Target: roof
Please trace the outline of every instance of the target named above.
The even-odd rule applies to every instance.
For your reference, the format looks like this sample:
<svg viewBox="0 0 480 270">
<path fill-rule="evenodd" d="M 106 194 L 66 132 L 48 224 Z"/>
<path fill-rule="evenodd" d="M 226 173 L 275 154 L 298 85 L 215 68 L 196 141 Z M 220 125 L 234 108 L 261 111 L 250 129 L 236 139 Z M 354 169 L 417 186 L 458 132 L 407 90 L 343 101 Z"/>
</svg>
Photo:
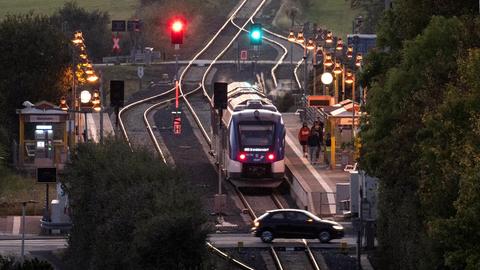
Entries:
<svg viewBox="0 0 480 270">
<path fill-rule="evenodd" d="M 49 102 L 45 101 L 41 101 L 33 105 L 30 101 L 26 101 L 23 103 L 24 107 L 23 109 L 17 110 L 17 114 L 31 114 L 52 115 L 65 115 L 68 113 L 64 111 L 63 111 L 57 106 Z"/>
</svg>

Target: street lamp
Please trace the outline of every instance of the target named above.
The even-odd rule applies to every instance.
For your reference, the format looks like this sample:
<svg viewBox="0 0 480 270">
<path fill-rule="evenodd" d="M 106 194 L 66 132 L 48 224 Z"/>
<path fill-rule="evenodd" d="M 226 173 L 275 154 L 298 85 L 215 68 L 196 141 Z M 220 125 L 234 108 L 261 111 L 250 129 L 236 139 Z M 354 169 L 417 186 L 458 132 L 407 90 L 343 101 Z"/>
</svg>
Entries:
<svg viewBox="0 0 480 270">
<path fill-rule="evenodd" d="M 333 43 L 333 33 L 330 31 L 328 31 L 326 36 L 325 41 L 328 45 L 329 44 Z"/>
<path fill-rule="evenodd" d="M 336 50 L 338 51 L 342 51 L 344 46 L 343 43 L 342 39 L 340 38 L 338 38 L 336 46 Z"/>
<path fill-rule="evenodd" d="M 345 81 L 345 83 L 353 85 L 352 86 L 352 136 L 352 143 L 354 143 L 354 139 L 355 137 L 354 133 L 355 119 L 355 78 L 355 73 L 354 75 L 351 71 L 347 71 Z"/>
<path fill-rule="evenodd" d="M 357 53 L 356 58 L 355 64 L 357 67 L 361 67 L 363 58 L 363 55 L 361 53 Z"/>
<path fill-rule="evenodd" d="M 349 60 L 353 58 L 353 46 L 351 45 L 349 45 L 347 49 L 346 55 Z"/>
<path fill-rule="evenodd" d="M 21 202 L 22 206 L 22 234 L 21 251 L 21 255 L 22 261 L 24 261 L 25 247 L 25 231 L 26 223 L 25 218 L 26 206 L 29 202 L 30 203 L 34 204 L 39 202 L 32 200 L 28 200 L 30 201 L 25 201 Z"/>
<path fill-rule="evenodd" d="M 342 74 L 342 70 L 343 71 L 340 63 L 339 62 L 335 62 L 335 65 L 332 72 L 333 72 L 335 76 L 334 93 L 335 103 L 338 103 L 338 95 L 339 97 L 338 88 L 338 76 L 336 75 Z"/>
</svg>

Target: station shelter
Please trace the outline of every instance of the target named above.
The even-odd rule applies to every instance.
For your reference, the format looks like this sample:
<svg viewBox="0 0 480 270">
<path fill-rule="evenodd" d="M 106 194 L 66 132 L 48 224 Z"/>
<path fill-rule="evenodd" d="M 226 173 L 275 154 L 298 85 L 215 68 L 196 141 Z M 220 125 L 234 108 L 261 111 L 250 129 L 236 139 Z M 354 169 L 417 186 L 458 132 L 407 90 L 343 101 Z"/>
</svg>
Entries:
<svg viewBox="0 0 480 270">
<path fill-rule="evenodd" d="M 331 143 L 330 152 L 328 157 L 331 169 L 335 169 L 337 166 L 339 156 L 342 159 L 339 165 L 345 165 L 353 163 L 356 155 L 356 148 L 358 141 L 356 137 L 359 126 L 361 114 L 359 104 L 349 99 L 347 99 L 335 104 L 328 106 L 316 107 L 316 114 L 325 124 L 325 134 L 330 134 Z M 346 151 L 346 149 L 350 149 L 350 151 Z M 339 151 L 343 149 L 343 153 Z"/>
<path fill-rule="evenodd" d="M 19 117 L 19 130 L 18 167 L 26 169 L 46 168 L 47 167 L 62 169 L 67 160 L 68 144 L 68 132 L 67 128 L 68 120 L 68 113 L 62 110 L 57 106 L 45 101 L 42 101 L 35 104 L 25 101 L 23 109 L 16 110 Z"/>
</svg>

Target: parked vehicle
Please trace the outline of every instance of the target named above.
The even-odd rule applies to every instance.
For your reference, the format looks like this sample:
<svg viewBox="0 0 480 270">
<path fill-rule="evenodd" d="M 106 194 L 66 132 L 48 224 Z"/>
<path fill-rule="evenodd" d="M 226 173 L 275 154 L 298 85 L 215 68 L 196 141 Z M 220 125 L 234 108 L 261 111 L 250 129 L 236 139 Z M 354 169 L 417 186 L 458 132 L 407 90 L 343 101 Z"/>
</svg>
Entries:
<svg viewBox="0 0 480 270">
<path fill-rule="evenodd" d="M 254 220 L 254 225 L 250 231 L 257 237 L 260 237 L 263 242 L 268 243 L 272 242 L 276 238 L 304 238 L 311 239 L 318 238 L 322 243 L 326 243 L 333 239 L 338 239 L 344 237 L 344 229 L 342 225 L 334 221 L 322 219 L 307 211 L 296 209 L 280 209 L 276 210 L 271 210 Z"/>
</svg>

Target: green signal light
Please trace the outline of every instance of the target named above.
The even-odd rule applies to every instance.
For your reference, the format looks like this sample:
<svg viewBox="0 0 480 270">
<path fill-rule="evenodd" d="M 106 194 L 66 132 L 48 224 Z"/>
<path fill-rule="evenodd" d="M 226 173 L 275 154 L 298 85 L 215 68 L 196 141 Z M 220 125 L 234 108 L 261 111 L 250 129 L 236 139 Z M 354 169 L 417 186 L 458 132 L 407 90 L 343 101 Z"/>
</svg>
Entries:
<svg viewBox="0 0 480 270">
<path fill-rule="evenodd" d="M 259 30 L 255 30 L 251 32 L 251 38 L 257 40 L 261 39 L 261 32 Z"/>
<path fill-rule="evenodd" d="M 250 40 L 250 44 L 253 45 L 257 46 L 262 44 L 263 33 L 262 26 L 261 24 L 255 23 L 250 26 L 250 34 L 249 32 Z"/>
</svg>

